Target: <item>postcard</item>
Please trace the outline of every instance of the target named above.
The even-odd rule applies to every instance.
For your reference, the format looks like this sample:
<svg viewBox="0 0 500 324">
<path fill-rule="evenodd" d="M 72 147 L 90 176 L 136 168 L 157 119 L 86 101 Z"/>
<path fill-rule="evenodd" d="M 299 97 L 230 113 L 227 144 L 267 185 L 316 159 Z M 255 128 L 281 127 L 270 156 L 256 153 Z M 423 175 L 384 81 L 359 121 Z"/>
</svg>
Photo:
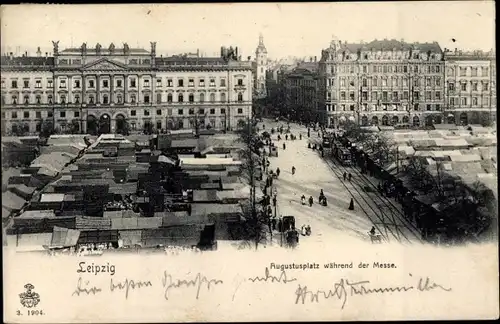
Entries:
<svg viewBox="0 0 500 324">
<path fill-rule="evenodd" d="M 213 322 L 342 321 L 498 319 L 499 311 L 495 16 L 493 1 L 269 3 L 102 5 L 14 5 L 1 7 L 1 97 L 3 282 L 4 318 L 9 323 Z"/>
</svg>

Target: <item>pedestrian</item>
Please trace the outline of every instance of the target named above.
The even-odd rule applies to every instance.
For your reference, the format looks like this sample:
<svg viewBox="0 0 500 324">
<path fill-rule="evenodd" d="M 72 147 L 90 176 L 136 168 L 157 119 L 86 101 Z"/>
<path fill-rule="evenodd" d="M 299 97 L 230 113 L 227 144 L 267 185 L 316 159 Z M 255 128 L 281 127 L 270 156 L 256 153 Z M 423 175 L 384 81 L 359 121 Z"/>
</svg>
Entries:
<svg viewBox="0 0 500 324">
<path fill-rule="evenodd" d="M 371 234 L 369 235 L 375 235 L 376 231 L 375 227 L 373 225 L 372 227 L 369 233 Z"/>
<path fill-rule="evenodd" d="M 351 210 L 354 210 L 354 202 L 352 197 L 350 201 L 349 208 L 347 209 Z"/>
<path fill-rule="evenodd" d="M 348 181 L 351 181 L 352 176 L 351 173 L 348 173 Z"/>
<path fill-rule="evenodd" d="M 305 205 L 306 204 L 306 200 L 305 195 L 302 195 L 301 200 L 302 205 Z"/>
<path fill-rule="evenodd" d="M 285 134 L 285 140 L 288 140 L 288 134 Z"/>
<path fill-rule="evenodd" d="M 278 221 L 278 231 L 281 232 L 283 231 L 283 223 L 281 217 Z"/>
<path fill-rule="evenodd" d="M 303 135 L 299 134 L 299 139 L 302 140 L 302 136 Z"/>
<path fill-rule="evenodd" d="M 279 177 L 280 173 L 280 171 L 279 166 L 276 171 L 277 177 Z"/>
<path fill-rule="evenodd" d="M 313 204 L 313 198 L 311 195 L 309 198 L 309 204 L 311 208 Z"/>
<path fill-rule="evenodd" d="M 347 175 L 347 174 L 345 171 L 343 174 L 343 179 L 345 182 Z"/>
<path fill-rule="evenodd" d="M 276 230 L 277 220 L 276 221 L 276 216 L 273 216 L 271 220 L 272 226 L 272 230 Z"/>
<path fill-rule="evenodd" d="M 287 149 L 286 148 L 286 145 L 284 141 L 283 146 L 283 150 Z"/>
<path fill-rule="evenodd" d="M 296 170 L 296 169 L 293 165 L 292 167 L 292 175 L 294 175 Z"/>
<path fill-rule="evenodd" d="M 275 194 L 273 197 L 273 206 L 276 206 L 277 204 L 277 197 Z"/>
</svg>

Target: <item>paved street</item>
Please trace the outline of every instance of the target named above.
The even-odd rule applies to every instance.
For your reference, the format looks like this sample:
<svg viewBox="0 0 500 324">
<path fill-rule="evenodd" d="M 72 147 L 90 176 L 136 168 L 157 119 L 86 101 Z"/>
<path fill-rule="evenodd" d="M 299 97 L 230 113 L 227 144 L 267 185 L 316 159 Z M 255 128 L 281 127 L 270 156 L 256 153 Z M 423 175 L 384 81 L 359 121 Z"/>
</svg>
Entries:
<svg viewBox="0 0 500 324">
<path fill-rule="evenodd" d="M 353 211 L 348 210 L 351 196 L 336 177 L 325 161 L 321 159 L 317 152 L 307 148 L 307 127 L 291 124 L 291 133 L 297 135 L 302 132 L 302 140 L 284 141 L 284 134 L 278 143 L 276 132 L 272 137 L 279 149 L 279 157 L 270 157 L 271 167 L 274 171 L 278 167 L 282 170 L 279 179 L 274 182 L 278 192 L 278 214 L 285 216 L 290 215 L 295 216 L 298 229 L 304 224 L 309 224 L 312 229 L 312 237 L 301 237 L 301 244 L 336 241 L 337 242 L 346 242 L 346 238 L 369 241 L 367 233 L 372 225 L 370 221 L 358 207 Z M 314 197 L 314 203 L 312 207 L 301 205 L 300 199 L 302 195 Z M 318 196 L 322 188 L 328 202 L 328 207 L 318 205 Z M 266 131 L 281 124 L 287 124 L 281 122 L 277 123 L 267 120 L 264 122 Z M 311 132 L 311 138 L 318 138 L 318 132 Z M 293 165 L 296 169 L 295 175 L 290 174 Z M 282 146 L 283 140 L 286 144 L 286 150 L 283 151 Z M 263 127 L 259 124 L 261 131 Z"/>
<path fill-rule="evenodd" d="M 300 243 L 334 241 L 350 239 L 369 241 L 367 233 L 374 224 L 387 241 L 397 241 L 401 243 L 411 243 L 420 241 L 417 233 L 407 228 L 407 224 L 401 216 L 397 204 L 375 193 L 366 193 L 361 188 L 376 182 L 368 177 L 362 175 L 355 169 L 350 170 L 354 177 L 352 182 L 342 183 L 339 179 L 344 169 L 331 161 L 326 161 L 320 157 L 319 153 L 308 148 L 307 127 L 290 123 L 291 131 L 294 135 L 302 134 L 302 140 L 285 141 L 282 134 L 282 139 L 278 144 L 276 132 L 272 137 L 279 149 L 279 156 L 270 158 L 271 166 L 275 171 L 278 166 L 281 170 L 280 178 L 275 182 L 278 193 L 278 215 L 292 215 L 296 217 L 298 229 L 304 224 L 309 224 L 313 232 L 313 236 L 302 239 Z M 315 202 L 312 207 L 301 205 L 299 198 L 303 195 L 313 197 Z M 283 125 L 286 129 L 286 123 L 264 120 L 266 131 Z M 318 205 L 318 196 L 322 188 L 329 202 L 327 207 Z M 355 199 L 355 210 L 351 212 L 348 208 L 351 197 Z M 318 132 L 311 131 L 311 139 L 318 140 Z M 296 169 L 295 175 L 290 174 L 293 165 Z M 286 151 L 282 149 L 282 142 L 286 142 Z"/>
</svg>

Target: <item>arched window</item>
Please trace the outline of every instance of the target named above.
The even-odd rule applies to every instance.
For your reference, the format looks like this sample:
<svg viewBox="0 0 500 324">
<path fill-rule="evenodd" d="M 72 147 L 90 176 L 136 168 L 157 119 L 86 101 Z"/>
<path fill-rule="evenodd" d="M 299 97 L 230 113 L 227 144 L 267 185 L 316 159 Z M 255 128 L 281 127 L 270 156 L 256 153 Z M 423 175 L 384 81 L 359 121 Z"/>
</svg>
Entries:
<svg viewBox="0 0 500 324">
<path fill-rule="evenodd" d="M 66 102 L 66 96 L 65 95 L 61 95 L 60 100 L 61 100 L 61 104 L 65 104 Z"/>
<path fill-rule="evenodd" d="M 29 103 L 29 95 L 25 95 L 24 98 L 24 104 L 28 105 Z"/>
<path fill-rule="evenodd" d="M 189 102 L 192 102 L 190 103 L 194 102 L 194 94 L 190 93 L 188 97 Z"/>
<path fill-rule="evenodd" d="M 210 95 L 210 102 L 215 102 L 215 95 L 216 94 L 212 93 Z"/>
<path fill-rule="evenodd" d="M 89 104 L 94 104 L 94 96 L 93 95 L 89 95 Z"/>
<path fill-rule="evenodd" d="M 181 93 L 179 93 L 178 98 L 178 102 L 183 102 L 183 94 Z"/>
<path fill-rule="evenodd" d="M 221 102 L 226 102 L 226 94 L 225 93 L 221 93 Z"/>
<path fill-rule="evenodd" d="M 136 103 L 136 95 L 135 94 L 131 94 L 131 103 L 134 104 Z"/>
<path fill-rule="evenodd" d="M 121 104 L 123 100 L 122 101 L 123 98 L 121 94 L 118 94 L 117 97 L 117 103 L 120 104 Z"/>
<path fill-rule="evenodd" d="M 105 94 L 104 96 L 103 94 L 103 104 L 108 104 L 109 98 L 108 99 L 108 95 Z"/>
<path fill-rule="evenodd" d="M 173 97 L 171 93 L 168 93 L 167 98 L 167 102 L 172 102 L 173 101 Z"/>
<path fill-rule="evenodd" d="M 40 95 L 36 95 L 36 104 L 39 105 L 41 104 L 41 96 Z"/>
<path fill-rule="evenodd" d="M 52 95 L 48 95 L 47 99 L 48 103 L 48 104 L 52 104 L 53 103 L 53 99 Z"/>
<path fill-rule="evenodd" d="M 243 95 L 240 91 L 240 93 L 238 93 L 238 102 L 242 102 L 243 100 Z"/>
<path fill-rule="evenodd" d="M 205 100 L 205 94 L 204 93 L 200 93 L 200 102 L 202 102 L 202 104 Z"/>
</svg>

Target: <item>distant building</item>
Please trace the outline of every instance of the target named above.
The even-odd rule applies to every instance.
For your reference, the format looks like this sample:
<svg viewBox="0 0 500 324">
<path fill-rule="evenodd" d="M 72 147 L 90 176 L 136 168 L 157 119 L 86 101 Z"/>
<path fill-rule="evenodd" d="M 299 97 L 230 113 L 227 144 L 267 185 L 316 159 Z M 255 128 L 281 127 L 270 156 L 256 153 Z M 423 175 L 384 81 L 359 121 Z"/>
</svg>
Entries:
<svg viewBox="0 0 500 324">
<path fill-rule="evenodd" d="M 438 43 L 410 43 L 394 40 L 375 40 L 369 43 L 352 44 L 334 39 L 328 48 L 323 50 L 319 66 L 319 75 L 320 90 L 319 109 L 325 111 L 326 118 L 324 122 L 329 126 L 336 126 L 349 120 L 364 125 L 392 125 L 402 123 L 407 123 L 417 126 L 429 125 L 435 123 L 442 123 L 442 115 L 444 108 L 444 59 L 442 51 Z"/>
<path fill-rule="evenodd" d="M 481 51 L 467 52 L 463 52 L 456 49 L 452 51 L 445 49 L 444 53 L 446 70 L 446 88 L 445 92 L 446 102 L 446 118 L 449 123 L 464 124 L 487 124 L 496 120 L 496 56 L 493 51 L 485 53 Z"/>
<path fill-rule="evenodd" d="M 18 132 L 33 133 L 41 131 L 43 122 L 49 123 L 61 132 L 108 133 L 120 132 L 127 124 L 132 131 L 155 128 L 160 130 L 196 128 L 233 129 L 252 114 L 252 62 L 242 62 L 237 54 L 237 48 L 222 48 L 220 57 L 201 57 L 197 54 L 167 57 L 157 57 L 156 52 L 156 42 L 151 42 L 151 50 L 131 48 L 125 43 L 121 49 L 112 44 L 105 48 L 98 44 L 93 48 L 87 48 L 86 42 L 79 48 L 59 49 L 59 42 L 53 42 L 54 48 L 52 57 L 41 55 L 39 50 L 36 57 L 31 57 L 26 54 L 21 57 L 14 57 L 12 53 L 2 56 L 1 62 L 2 122 L 2 133 Z"/>
<path fill-rule="evenodd" d="M 281 114 L 294 120 L 306 122 L 317 122 L 323 117 L 318 110 L 318 78 L 318 63 L 311 58 L 309 62 L 297 63 L 297 66 L 290 71 L 285 71 L 282 76 L 284 79 L 284 103 L 286 110 Z"/>
</svg>

